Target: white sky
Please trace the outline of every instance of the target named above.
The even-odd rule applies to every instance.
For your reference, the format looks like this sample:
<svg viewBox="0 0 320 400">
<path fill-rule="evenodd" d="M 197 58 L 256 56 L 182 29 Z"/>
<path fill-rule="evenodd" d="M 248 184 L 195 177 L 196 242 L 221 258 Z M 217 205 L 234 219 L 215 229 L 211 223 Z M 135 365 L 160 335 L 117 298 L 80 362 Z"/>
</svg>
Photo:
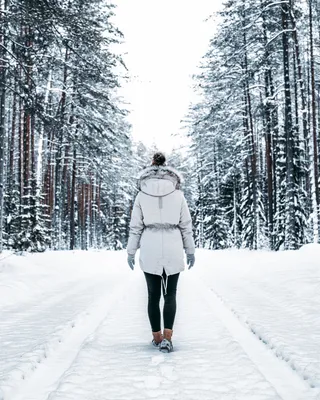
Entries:
<svg viewBox="0 0 320 400">
<path fill-rule="evenodd" d="M 186 115 L 189 105 L 194 97 L 191 87 L 192 83 L 191 76 L 194 73 L 208 47 L 210 37 L 214 35 L 214 26 L 212 21 L 204 22 L 219 6 L 222 0 L 117 0 L 116 17 L 115 22 L 125 36 L 125 44 L 120 46 L 125 53 L 124 59 L 130 72 L 130 81 L 124 88 L 123 95 L 130 103 L 130 121 L 133 126 L 132 133 L 135 140 L 140 140 L 149 146 L 154 142 L 161 150 L 169 152 L 178 144 L 177 139 L 170 136 L 179 132 L 181 119 Z"/>
</svg>

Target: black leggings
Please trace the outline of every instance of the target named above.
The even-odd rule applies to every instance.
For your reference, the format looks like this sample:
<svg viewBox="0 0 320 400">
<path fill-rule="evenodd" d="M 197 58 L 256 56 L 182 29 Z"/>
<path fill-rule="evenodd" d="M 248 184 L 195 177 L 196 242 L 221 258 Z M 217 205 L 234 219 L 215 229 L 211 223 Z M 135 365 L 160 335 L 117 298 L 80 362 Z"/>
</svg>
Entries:
<svg viewBox="0 0 320 400">
<path fill-rule="evenodd" d="M 151 326 L 153 332 L 157 332 L 161 330 L 161 318 L 160 309 L 159 305 L 161 296 L 161 286 L 163 287 L 164 299 L 164 307 L 163 311 L 164 327 L 166 329 L 172 329 L 175 317 L 176 311 L 176 293 L 179 273 L 172 275 L 168 276 L 167 287 L 166 294 L 162 278 L 166 281 L 167 276 L 163 269 L 163 276 L 151 274 L 145 272 L 145 274 L 148 290 L 148 314 Z"/>
</svg>

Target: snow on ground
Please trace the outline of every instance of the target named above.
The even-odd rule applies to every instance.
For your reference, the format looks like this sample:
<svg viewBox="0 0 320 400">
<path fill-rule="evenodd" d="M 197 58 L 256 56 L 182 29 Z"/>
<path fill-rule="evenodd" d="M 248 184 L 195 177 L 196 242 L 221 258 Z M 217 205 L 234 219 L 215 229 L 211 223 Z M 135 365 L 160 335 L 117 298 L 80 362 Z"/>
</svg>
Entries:
<svg viewBox="0 0 320 400">
<path fill-rule="evenodd" d="M 276 356 L 286 361 L 312 387 L 320 387 L 320 246 L 314 245 L 309 245 L 297 251 L 275 253 L 242 251 L 216 252 L 212 254 L 205 252 L 201 252 L 198 260 L 198 271 L 209 287 L 219 296 L 226 306 L 234 312 L 240 320 L 247 324 L 251 331 L 273 351 Z"/>
<path fill-rule="evenodd" d="M 238 251 L 197 251 L 197 266 L 181 275 L 178 290 L 178 310 L 174 332 L 174 353 L 162 354 L 150 345 L 150 330 L 146 312 L 147 294 L 143 275 L 138 267 L 133 273 L 126 264 L 126 252 L 50 252 L 22 257 L 4 255 L 0 263 L 0 399 L 9 400 L 140 400 L 149 399 L 174 400 L 261 400 L 320 400 L 320 319 L 319 314 L 320 294 L 320 246 L 307 246 L 299 251 L 281 253 Z"/>
<path fill-rule="evenodd" d="M 74 327 L 82 329 L 85 322 L 85 317 L 104 295 L 106 303 L 117 287 L 122 285 L 124 267 L 120 253 L 115 253 L 111 255 L 107 252 L 102 253 L 92 252 L 63 252 L 49 253 L 33 255 L 23 257 L 11 256 L 0 261 L 0 315 L 1 319 L 0 340 L 0 400 L 1 390 L 5 393 L 20 385 L 21 381 L 28 377 L 35 369 L 59 347 L 59 343 L 63 341 Z"/>
</svg>

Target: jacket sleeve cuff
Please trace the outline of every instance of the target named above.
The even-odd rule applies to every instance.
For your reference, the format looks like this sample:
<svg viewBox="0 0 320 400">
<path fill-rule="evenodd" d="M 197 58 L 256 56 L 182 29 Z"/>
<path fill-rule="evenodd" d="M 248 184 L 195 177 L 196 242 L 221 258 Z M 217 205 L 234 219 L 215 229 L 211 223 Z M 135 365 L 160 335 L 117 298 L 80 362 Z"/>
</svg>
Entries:
<svg viewBox="0 0 320 400">
<path fill-rule="evenodd" d="M 185 251 L 186 255 L 194 255 L 195 253 L 195 249 L 193 248 L 186 248 Z"/>
</svg>

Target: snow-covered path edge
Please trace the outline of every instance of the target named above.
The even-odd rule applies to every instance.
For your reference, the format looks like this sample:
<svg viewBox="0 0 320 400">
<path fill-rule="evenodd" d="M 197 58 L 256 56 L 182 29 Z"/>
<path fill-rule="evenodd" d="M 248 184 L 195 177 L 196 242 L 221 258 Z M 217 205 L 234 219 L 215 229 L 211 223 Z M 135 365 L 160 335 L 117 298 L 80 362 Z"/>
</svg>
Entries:
<svg viewBox="0 0 320 400">
<path fill-rule="evenodd" d="M 242 313 L 243 310 L 239 311 L 235 309 L 219 294 L 215 292 L 215 294 L 221 303 L 228 309 L 229 309 L 236 318 L 267 348 L 272 352 L 274 356 L 283 362 L 287 364 L 289 368 L 303 380 L 307 383 L 310 388 L 317 390 L 319 390 L 319 385 L 315 384 L 312 377 L 308 373 L 308 372 L 297 363 L 289 352 L 285 352 L 281 347 L 276 344 L 273 344 L 273 340 L 272 336 L 269 336 L 259 329 L 254 322 L 249 319 L 246 315 Z"/>
<path fill-rule="evenodd" d="M 221 321 L 233 337 L 241 346 L 265 378 L 274 388 L 283 400 L 310 400 L 315 398 L 316 394 L 303 379 L 283 361 L 276 357 L 271 350 L 266 347 L 248 328 L 240 322 L 231 310 L 226 307 L 221 299 L 215 294 L 213 290 L 206 286 L 198 277 L 194 276 L 194 283 L 198 288 L 201 295 L 211 308 L 216 317 Z"/>
<path fill-rule="evenodd" d="M 13 390 L 4 390 L 4 395 L 0 400 L 42 400 L 47 399 L 50 392 L 56 388 L 62 375 L 70 366 L 80 351 L 87 338 L 98 328 L 102 321 L 106 319 L 119 300 L 125 296 L 128 288 L 132 284 L 133 276 L 130 276 L 124 284 L 118 286 L 114 291 L 103 296 L 87 310 L 85 312 L 86 315 L 82 315 L 75 326 L 64 338 L 60 344 L 51 355 L 40 364 L 33 374 L 23 381 L 19 387 Z"/>
</svg>

